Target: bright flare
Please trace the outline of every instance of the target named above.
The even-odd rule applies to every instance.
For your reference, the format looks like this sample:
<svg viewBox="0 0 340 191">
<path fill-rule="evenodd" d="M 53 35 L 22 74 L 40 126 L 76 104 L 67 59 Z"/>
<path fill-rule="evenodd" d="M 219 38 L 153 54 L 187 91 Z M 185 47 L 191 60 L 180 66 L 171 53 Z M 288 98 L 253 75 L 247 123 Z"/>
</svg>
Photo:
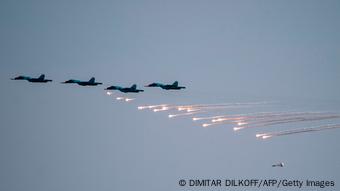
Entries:
<svg viewBox="0 0 340 191">
<path fill-rule="evenodd" d="M 188 112 L 200 111 L 199 110 L 201 109 L 189 109 L 191 108 L 185 110 Z"/>
<path fill-rule="evenodd" d="M 257 139 L 258 138 L 263 136 L 267 134 L 256 134 Z"/>
<path fill-rule="evenodd" d="M 237 125 L 240 126 L 248 124 L 249 123 L 242 122 L 238 122 Z"/>
<path fill-rule="evenodd" d="M 210 117 L 198 117 L 192 118 L 194 122 L 195 121 L 202 120 L 206 120 L 218 118 L 222 117 L 224 116 L 214 116 Z"/>
<path fill-rule="evenodd" d="M 221 122 L 229 119 L 225 118 L 216 118 L 218 119 L 214 119 L 210 120 L 214 123 L 215 122 Z"/>
<path fill-rule="evenodd" d="M 202 123 L 202 127 L 207 127 L 213 124 L 204 123 L 203 125 Z"/>
<path fill-rule="evenodd" d="M 261 137 L 263 138 L 261 139 L 267 139 L 273 137 L 269 135 L 265 135 Z"/>
<path fill-rule="evenodd" d="M 243 129 L 245 127 L 234 127 L 233 130 L 236 131 Z"/>
<path fill-rule="evenodd" d="M 156 108 L 163 107 L 167 106 L 167 104 L 161 104 L 159 105 L 153 105 L 139 106 L 138 107 L 139 110 L 146 109 L 152 109 Z"/>
<path fill-rule="evenodd" d="M 148 107 L 142 106 L 138 106 L 138 110 L 142 110 L 147 108 Z"/>
</svg>

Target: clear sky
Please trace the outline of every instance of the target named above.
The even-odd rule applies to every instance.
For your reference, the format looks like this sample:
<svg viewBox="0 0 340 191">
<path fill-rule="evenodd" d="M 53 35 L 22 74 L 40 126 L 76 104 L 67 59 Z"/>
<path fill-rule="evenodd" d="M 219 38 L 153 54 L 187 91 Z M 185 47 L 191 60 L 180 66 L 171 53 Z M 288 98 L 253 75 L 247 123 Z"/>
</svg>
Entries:
<svg viewBox="0 0 340 191">
<path fill-rule="evenodd" d="M 186 190 L 177 185 L 180 178 L 289 178 L 325 180 L 334 180 L 340 185 L 339 130 L 282 137 L 266 141 L 257 140 L 254 136 L 255 132 L 270 130 L 266 129 L 234 133 L 230 127 L 202 128 L 188 119 L 169 120 L 164 113 L 139 112 L 136 108 L 139 104 L 173 103 L 177 104 L 255 101 L 275 101 L 279 103 L 268 109 L 275 111 L 295 110 L 300 111 L 340 111 L 340 1 L 292 0 L 270 1 L 261 0 L 223 1 L 180 0 L 166 1 L 115 1 L 101 0 L 97 1 L 1 0 L 0 5 L 0 117 L 0 190 L 12 191 L 103 190 Z M 156 81 L 171 83 L 176 80 L 188 88 L 183 91 L 167 92 L 156 89 L 148 89 L 129 104 L 118 102 L 105 94 L 104 87 L 110 85 L 131 86 L 134 82 L 140 86 Z M 72 78 L 86 80 L 93 76 L 105 85 L 93 88 L 63 85 L 58 82 Z M 43 73 L 54 82 L 46 84 L 33 84 L 8 79 L 19 74 L 37 76 Z M 288 166 L 280 169 L 270 167 L 276 161 L 284 161 Z M 291 124 L 295 127 L 307 127 L 318 123 Z"/>
</svg>

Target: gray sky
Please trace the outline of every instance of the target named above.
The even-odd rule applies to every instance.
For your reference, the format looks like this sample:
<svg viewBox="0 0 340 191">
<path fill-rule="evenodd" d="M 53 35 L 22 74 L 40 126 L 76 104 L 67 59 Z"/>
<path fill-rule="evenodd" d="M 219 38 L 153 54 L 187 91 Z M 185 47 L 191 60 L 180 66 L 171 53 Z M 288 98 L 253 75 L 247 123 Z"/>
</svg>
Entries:
<svg viewBox="0 0 340 191">
<path fill-rule="evenodd" d="M 255 101 L 276 101 L 280 102 L 266 110 L 333 111 L 340 112 L 340 90 L 338 84 L 340 80 L 340 1 L 287 0 L 283 1 L 141 1 L 47 1 L 21 0 L 13 1 L 1 0 L 0 5 L 0 82 L 1 86 L 0 171 L 0 190 L 33 190 L 186 190 L 177 186 L 180 178 L 288 178 L 334 180 L 340 184 L 340 159 L 338 142 L 340 131 L 336 130 L 324 132 L 282 137 L 266 141 L 259 141 L 253 135 L 259 131 L 270 131 L 273 127 L 234 133 L 230 126 L 207 129 L 202 128 L 188 119 L 169 120 L 164 113 L 139 112 L 136 108 L 139 104 L 168 103 L 209 103 Z M 91 88 L 58 84 L 64 80 L 72 78 L 87 80 L 93 76 L 106 85 L 131 86 L 134 82 L 141 86 L 154 81 L 172 83 L 175 79 L 188 88 L 183 91 L 175 92 L 165 92 L 158 89 L 148 89 L 130 104 L 118 102 L 105 95 L 104 86 Z M 8 80 L 19 74 L 38 76 L 43 72 L 54 83 L 38 84 Z M 272 168 L 270 164 L 283 160 L 288 167 L 280 169 Z M 312 126 L 318 123 L 289 124 L 294 127 Z M 244 108 L 243 113 L 251 112 Z"/>
</svg>

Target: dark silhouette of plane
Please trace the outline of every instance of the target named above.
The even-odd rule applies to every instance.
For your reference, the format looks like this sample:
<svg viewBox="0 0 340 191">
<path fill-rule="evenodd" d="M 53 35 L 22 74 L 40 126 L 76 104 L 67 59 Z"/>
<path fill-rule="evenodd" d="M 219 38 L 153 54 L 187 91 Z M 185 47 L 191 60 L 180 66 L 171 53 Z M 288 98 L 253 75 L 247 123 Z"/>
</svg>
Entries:
<svg viewBox="0 0 340 191">
<path fill-rule="evenodd" d="M 53 81 L 49 79 L 45 79 L 45 75 L 43 74 L 41 74 L 38 78 L 34 78 L 26 76 L 18 76 L 14 78 L 10 79 L 13 80 L 27 80 L 28 82 L 37 83 L 44 83 Z"/>
<path fill-rule="evenodd" d="M 284 167 L 284 163 L 282 162 L 281 162 L 277 164 L 273 164 L 272 167 Z"/>
<path fill-rule="evenodd" d="M 178 90 L 187 88 L 183 86 L 178 86 L 178 81 L 176 81 L 172 84 L 168 84 L 156 83 L 152 83 L 144 87 L 159 87 L 166 90 Z"/>
<path fill-rule="evenodd" d="M 103 84 L 99 82 L 95 82 L 95 78 L 93 77 L 88 81 L 83 81 L 71 79 L 64 82 L 61 82 L 65 84 L 70 84 L 75 83 L 81 86 L 95 86 Z"/>
<path fill-rule="evenodd" d="M 111 86 L 105 89 L 106 90 L 118 90 L 124 93 L 137 93 L 142 92 L 145 90 L 137 89 L 137 85 L 135 84 L 134 84 L 130 87 L 125 87 L 125 88 L 118 86 Z"/>
</svg>

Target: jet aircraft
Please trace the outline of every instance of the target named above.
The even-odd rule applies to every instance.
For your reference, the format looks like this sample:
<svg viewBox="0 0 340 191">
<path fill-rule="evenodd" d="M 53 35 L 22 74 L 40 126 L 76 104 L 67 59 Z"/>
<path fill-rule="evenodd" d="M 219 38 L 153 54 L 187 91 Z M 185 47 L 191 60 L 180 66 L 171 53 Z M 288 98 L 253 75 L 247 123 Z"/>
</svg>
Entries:
<svg viewBox="0 0 340 191">
<path fill-rule="evenodd" d="M 118 86 L 111 86 L 106 88 L 105 90 L 118 90 L 124 93 L 137 93 L 142 92 L 145 90 L 137 89 L 137 85 L 135 84 L 134 84 L 130 87 L 125 87 L 125 88 Z"/>
<path fill-rule="evenodd" d="M 281 162 L 277 164 L 273 164 L 272 167 L 284 167 L 284 163 L 282 162 Z"/>
<path fill-rule="evenodd" d="M 37 83 L 44 83 L 53 81 L 49 79 L 45 79 L 45 75 L 43 74 L 41 74 L 38 78 L 34 78 L 26 76 L 18 76 L 14 78 L 11 79 L 14 80 L 27 80 L 28 82 Z"/>
<path fill-rule="evenodd" d="M 178 81 L 176 81 L 172 84 L 168 84 L 156 83 L 152 83 L 144 87 L 159 87 L 166 90 L 178 90 L 187 88 L 183 86 L 178 86 Z"/>
<path fill-rule="evenodd" d="M 95 78 L 93 77 L 88 81 L 83 81 L 71 79 L 61 83 L 68 84 L 75 83 L 81 86 L 95 86 L 103 84 L 99 82 L 95 82 Z"/>
</svg>

